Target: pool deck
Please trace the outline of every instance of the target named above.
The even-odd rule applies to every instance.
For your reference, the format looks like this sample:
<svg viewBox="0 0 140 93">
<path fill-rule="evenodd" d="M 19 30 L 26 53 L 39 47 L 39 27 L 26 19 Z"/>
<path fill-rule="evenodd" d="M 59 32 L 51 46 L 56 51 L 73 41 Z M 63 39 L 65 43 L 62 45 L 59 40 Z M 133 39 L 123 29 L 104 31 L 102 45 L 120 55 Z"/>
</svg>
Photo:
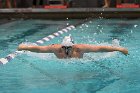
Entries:
<svg viewBox="0 0 140 93">
<path fill-rule="evenodd" d="M 16 9 L 17 8 L 13 9 L 0 9 L 0 19 L 6 18 L 9 19 L 17 19 L 21 18 L 28 19 L 67 19 L 65 18 L 74 19 L 80 19 L 92 17 L 95 18 L 103 18 L 101 17 L 106 18 L 139 18 L 140 16 L 140 8 L 76 8 L 60 9 L 51 9 L 35 8 L 26 8 L 18 9 L 20 8 Z"/>
</svg>

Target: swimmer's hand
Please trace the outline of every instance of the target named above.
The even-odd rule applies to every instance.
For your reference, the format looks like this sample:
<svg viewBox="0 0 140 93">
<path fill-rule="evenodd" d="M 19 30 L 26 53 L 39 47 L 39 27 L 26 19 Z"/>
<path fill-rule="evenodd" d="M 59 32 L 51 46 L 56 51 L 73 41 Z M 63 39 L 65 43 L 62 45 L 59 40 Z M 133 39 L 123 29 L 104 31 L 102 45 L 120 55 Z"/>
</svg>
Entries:
<svg viewBox="0 0 140 93">
<path fill-rule="evenodd" d="M 124 55 L 128 55 L 128 50 L 126 48 L 122 48 L 121 51 Z"/>
<path fill-rule="evenodd" d="M 28 46 L 24 44 L 20 44 L 17 49 L 18 49 L 18 51 L 24 50 L 24 49 Z"/>
</svg>

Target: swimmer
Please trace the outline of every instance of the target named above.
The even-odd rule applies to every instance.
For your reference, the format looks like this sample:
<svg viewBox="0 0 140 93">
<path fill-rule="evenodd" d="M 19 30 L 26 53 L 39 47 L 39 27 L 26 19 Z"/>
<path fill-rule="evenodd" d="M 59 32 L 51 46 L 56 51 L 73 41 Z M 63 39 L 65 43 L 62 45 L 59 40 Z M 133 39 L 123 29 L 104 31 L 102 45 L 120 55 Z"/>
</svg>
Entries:
<svg viewBox="0 0 140 93">
<path fill-rule="evenodd" d="M 74 42 L 71 36 L 69 35 L 70 36 L 65 36 L 61 44 L 55 44 L 44 46 L 40 46 L 30 45 L 20 44 L 18 48 L 19 51 L 24 50 L 25 50 L 38 53 L 54 53 L 57 57 L 58 58 L 62 59 L 63 58 L 82 58 L 84 54 L 84 53 L 95 52 L 109 52 L 118 51 L 124 54 L 125 55 L 129 54 L 128 53 L 128 50 L 127 49 L 122 47 L 108 46 L 98 45 L 82 44 L 74 44 Z"/>
</svg>

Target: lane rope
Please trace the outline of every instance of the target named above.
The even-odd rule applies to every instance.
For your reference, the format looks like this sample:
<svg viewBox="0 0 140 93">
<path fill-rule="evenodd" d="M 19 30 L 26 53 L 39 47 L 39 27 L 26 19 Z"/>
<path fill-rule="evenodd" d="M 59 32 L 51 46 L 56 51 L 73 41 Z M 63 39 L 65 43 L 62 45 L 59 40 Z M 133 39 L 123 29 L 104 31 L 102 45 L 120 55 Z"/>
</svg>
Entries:
<svg viewBox="0 0 140 93">
<path fill-rule="evenodd" d="M 72 30 L 73 28 L 74 30 L 76 26 L 72 25 L 71 25 L 67 27 L 62 29 L 63 30 L 60 30 L 56 32 L 41 39 L 35 42 L 34 44 L 40 45 L 45 43 L 46 42 L 50 41 L 50 40 L 54 39 L 54 38 L 59 36 Z M 0 64 L 2 64 L 3 65 L 8 63 L 18 55 L 24 53 L 24 51 L 18 51 L 18 50 L 10 54 L 8 54 L 5 58 L 1 58 L 0 60 Z"/>
</svg>

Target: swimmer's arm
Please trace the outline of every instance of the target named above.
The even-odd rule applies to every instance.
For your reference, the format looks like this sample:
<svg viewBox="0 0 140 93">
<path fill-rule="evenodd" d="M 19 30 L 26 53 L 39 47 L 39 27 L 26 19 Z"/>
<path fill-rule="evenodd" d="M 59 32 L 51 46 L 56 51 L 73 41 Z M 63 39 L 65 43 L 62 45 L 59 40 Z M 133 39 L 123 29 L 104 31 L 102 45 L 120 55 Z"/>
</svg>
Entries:
<svg viewBox="0 0 140 93">
<path fill-rule="evenodd" d="M 31 52 L 44 53 L 51 53 L 52 52 L 52 48 L 49 46 L 35 46 L 31 45 L 27 46 L 27 45 L 22 44 L 20 45 L 19 45 L 18 49 L 19 51 L 24 50 L 31 51 Z"/>
<path fill-rule="evenodd" d="M 103 46 L 89 45 L 84 45 L 84 49 L 85 47 L 84 51 L 87 52 L 110 52 L 117 51 L 121 52 L 125 55 L 129 54 L 128 53 L 128 50 L 125 48 L 112 46 Z"/>
</svg>

